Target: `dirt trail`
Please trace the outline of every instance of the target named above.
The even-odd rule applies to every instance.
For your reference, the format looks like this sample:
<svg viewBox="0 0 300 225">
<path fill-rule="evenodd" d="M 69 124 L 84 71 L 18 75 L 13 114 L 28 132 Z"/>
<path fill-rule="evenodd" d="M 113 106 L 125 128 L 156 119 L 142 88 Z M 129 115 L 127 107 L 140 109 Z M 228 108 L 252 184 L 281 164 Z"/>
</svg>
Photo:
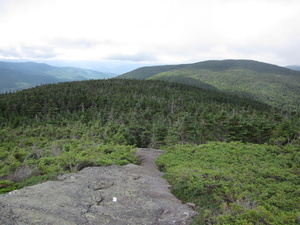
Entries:
<svg viewBox="0 0 300 225">
<path fill-rule="evenodd" d="M 178 225 L 190 224 L 192 217 L 197 214 L 190 208 L 174 197 L 170 192 L 168 182 L 161 177 L 162 173 L 156 168 L 155 159 L 164 151 L 151 149 L 137 149 L 137 155 L 141 161 L 141 165 L 135 165 L 131 164 L 124 166 L 90 167 L 84 169 L 77 173 L 63 175 L 59 177 L 60 181 L 50 181 L 30 187 L 26 187 L 17 191 L 2 195 L 0 195 L 0 224 L 6 225 L 23 224 L 29 225 L 34 224 L 85 225 L 107 224 L 114 225 L 169 225 L 173 224 Z"/>
<path fill-rule="evenodd" d="M 159 171 L 155 163 L 156 159 L 162 154 L 166 151 L 161 150 L 145 148 L 139 148 L 138 150 L 137 148 L 137 153 L 136 153 L 140 162 L 142 163 L 139 165 L 145 168 L 150 172 L 158 175 L 162 177 L 163 173 Z"/>
</svg>

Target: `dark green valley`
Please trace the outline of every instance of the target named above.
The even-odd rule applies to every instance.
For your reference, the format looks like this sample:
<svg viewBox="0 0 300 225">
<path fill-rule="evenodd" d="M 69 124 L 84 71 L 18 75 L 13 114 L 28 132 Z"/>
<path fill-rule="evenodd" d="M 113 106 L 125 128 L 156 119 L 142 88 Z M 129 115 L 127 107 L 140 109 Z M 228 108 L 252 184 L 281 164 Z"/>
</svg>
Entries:
<svg viewBox="0 0 300 225">
<path fill-rule="evenodd" d="M 92 79 L 101 79 L 110 78 L 111 76 L 107 74 L 96 71 L 91 70 L 72 67 L 56 67 L 45 64 L 30 62 L 0 62 L 0 93 L 14 92 L 20 90 L 29 88 L 44 84 L 55 83 L 69 81 L 83 80 Z"/>
<path fill-rule="evenodd" d="M 43 85 L 13 93 L 0 94 L 0 193 L 4 193 L 20 188 L 54 178 L 59 174 L 75 172 L 89 166 L 124 165 L 130 163 L 139 163 L 135 153 L 136 147 L 165 149 L 166 153 L 158 158 L 157 165 L 172 186 L 172 192 L 185 202 L 194 202 L 200 215 L 194 218 L 194 224 L 300 224 L 300 116 L 299 112 L 300 86 L 300 72 L 259 62 L 243 60 L 229 61 L 210 61 L 187 65 L 161 66 L 141 68 L 113 79 L 77 81 Z"/>
</svg>

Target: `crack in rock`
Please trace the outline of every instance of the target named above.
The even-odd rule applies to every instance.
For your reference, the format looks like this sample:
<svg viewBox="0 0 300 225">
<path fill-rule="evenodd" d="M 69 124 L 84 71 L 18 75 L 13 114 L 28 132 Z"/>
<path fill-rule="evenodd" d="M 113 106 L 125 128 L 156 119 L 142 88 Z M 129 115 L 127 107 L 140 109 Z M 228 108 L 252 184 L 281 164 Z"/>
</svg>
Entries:
<svg viewBox="0 0 300 225">
<path fill-rule="evenodd" d="M 88 185 L 88 187 L 94 190 L 98 190 L 108 188 L 114 185 L 114 182 L 112 181 L 92 181 L 94 182 L 90 182 L 92 183 Z"/>
</svg>

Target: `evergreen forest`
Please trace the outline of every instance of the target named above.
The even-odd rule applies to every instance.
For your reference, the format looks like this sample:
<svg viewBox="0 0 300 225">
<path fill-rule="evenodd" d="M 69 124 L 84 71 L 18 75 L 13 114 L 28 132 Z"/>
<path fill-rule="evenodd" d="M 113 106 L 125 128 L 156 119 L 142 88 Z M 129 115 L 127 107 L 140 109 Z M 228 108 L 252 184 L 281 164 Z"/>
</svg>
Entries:
<svg viewBox="0 0 300 225">
<path fill-rule="evenodd" d="M 130 163 L 139 163 L 134 153 L 137 147 L 166 149 L 166 153 L 158 158 L 157 165 L 165 174 L 165 178 L 173 185 L 172 192 L 185 202 L 194 202 L 199 213 L 193 224 L 300 224 L 300 137 L 300 111 L 277 108 L 252 98 L 197 86 L 159 80 L 127 79 L 111 79 L 81 81 L 42 85 L 37 87 L 7 94 L 0 94 L 0 193 L 5 193 L 29 185 L 56 178 L 58 174 L 78 171 L 89 166 L 124 165 Z"/>
</svg>

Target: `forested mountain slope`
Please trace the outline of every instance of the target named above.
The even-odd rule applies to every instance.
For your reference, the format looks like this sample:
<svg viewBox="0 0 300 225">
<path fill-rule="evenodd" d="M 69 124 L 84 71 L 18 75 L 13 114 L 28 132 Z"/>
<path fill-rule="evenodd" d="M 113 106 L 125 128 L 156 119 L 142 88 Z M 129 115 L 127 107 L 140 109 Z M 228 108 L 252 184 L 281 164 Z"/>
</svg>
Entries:
<svg viewBox="0 0 300 225">
<path fill-rule="evenodd" d="M 92 79 L 96 79 L 111 78 L 107 74 L 96 71 L 91 70 L 72 67 L 55 67 L 45 64 L 30 62 L 0 62 L 0 93 L 11 92 L 28 88 L 43 84 L 54 83 L 65 81 L 70 81 Z"/>
<path fill-rule="evenodd" d="M 44 85 L 10 94 L 0 94 L 0 194 L 52 178 L 59 174 L 78 171 L 88 166 L 124 165 L 130 163 L 138 163 L 135 153 L 135 147 L 159 147 L 170 146 L 165 158 L 160 159 L 158 166 L 166 171 L 167 177 L 174 186 L 173 192 L 183 199 L 195 202 L 199 207 L 199 221 L 212 221 L 211 224 L 220 224 L 217 220 L 224 221 L 228 224 L 238 224 L 237 220 L 257 224 L 261 221 L 283 221 L 278 224 L 295 224 L 289 221 L 297 221 L 297 211 L 299 191 L 299 149 L 300 119 L 297 112 L 281 111 L 257 101 L 184 84 L 153 80 L 111 79 L 71 82 Z M 224 142 L 215 151 L 213 141 Z M 220 155 L 224 155 L 232 160 L 222 161 Z M 241 184 L 236 186 L 236 173 Z M 247 208 L 246 202 L 251 202 L 251 208 Z M 254 198 L 247 193 L 259 194 Z M 253 181 L 259 184 L 256 188 L 252 185 Z M 174 149 L 173 144 L 179 144 Z"/>
<path fill-rule="evenodd" d="M 36 151 L 36 147 L 43 149 L 51 143 L 60 139 L 87 140 L 97 143 L 109 143 L 131 145 L 139 147 L 157 147 L 168 144 L 179 143 L 203 143 L 209 141 L 238 141 L 258 143 L 286 144 L 298 137 L 300 124 L 299 116 L 274 110 L 264 104 L 251 100 L 186 85 L 161 81 L 127 80 L 115 79 L 111 80 L 99 80 L 63 83 L 41 86 L 11 94 L 0 94 L 0 104 L 1 146 L 5 149 L 13 148 L 17 151 Z M 11 173 L 2 165 L 2 173 Z M 37 154 L 32 152 L 32 157 Z"/>
<path fill-rule="evenodd" d="M 147 75 L 144 79 L 156 79 L 182 83 L 203 87 L 207 89 L 216 89 L 227 93 L 236 94 L 240 96 L 249 97 L 273 106 L 287 110 L 299 110 L 300 102 L 300 72 L 269 64 L 248 60 L 226 60 L 222 61 L 208 61 L 192 64 L 182 65 L 178 68 L 168 67 L 170 69 L 156 74 Z M 120 76 L 123 78 L 127 78 L 140 79 L 152 68 L 142 68 Z"/>
</svg>

